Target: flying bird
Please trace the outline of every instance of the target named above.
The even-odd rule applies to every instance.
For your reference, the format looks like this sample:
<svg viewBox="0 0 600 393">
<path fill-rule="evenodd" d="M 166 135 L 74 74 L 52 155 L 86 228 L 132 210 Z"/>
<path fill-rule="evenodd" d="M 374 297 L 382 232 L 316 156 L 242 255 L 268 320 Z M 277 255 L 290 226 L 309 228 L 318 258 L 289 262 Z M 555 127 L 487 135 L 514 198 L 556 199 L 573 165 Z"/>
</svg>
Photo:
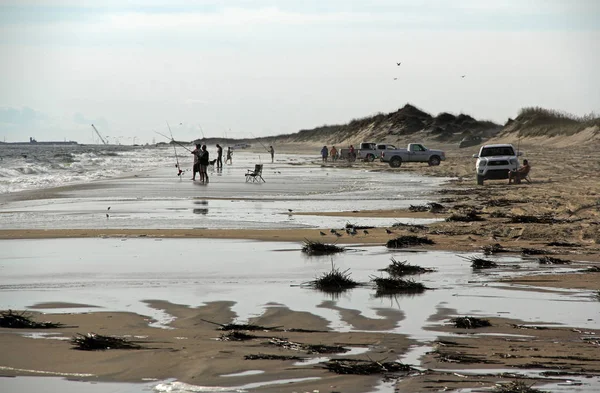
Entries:
<svg viewBox="0 0 600 393">
<path fill-rule="evenodd" d="M 397 62 L 397 66 L 400 66 L 401 64 L 401 62 Z"/>
<path fill-rule="evenodd" d="M 465 78 L 466 75 L 462 75 L 461 78 Z"/>
<path fill-rule="evenodd" d="M 319 232 L 321 236 L 325 236 L 327 235 L 323 232 L 321 231 Z"/>
<path fill-rule="evenodd" d="M 107 209 L 108 210 L 112 209 L 111 208 L 110 205 Z"/>
<path fill-rule="evenodd" d="M 394 80 L 397 80 L 399 78 L 394 78 Z"/>
<path fill-rule="evenodd" d="M 288 212 L 291 213 L 294 211 L 292 209 L 288 209 Z"/>
</svg>

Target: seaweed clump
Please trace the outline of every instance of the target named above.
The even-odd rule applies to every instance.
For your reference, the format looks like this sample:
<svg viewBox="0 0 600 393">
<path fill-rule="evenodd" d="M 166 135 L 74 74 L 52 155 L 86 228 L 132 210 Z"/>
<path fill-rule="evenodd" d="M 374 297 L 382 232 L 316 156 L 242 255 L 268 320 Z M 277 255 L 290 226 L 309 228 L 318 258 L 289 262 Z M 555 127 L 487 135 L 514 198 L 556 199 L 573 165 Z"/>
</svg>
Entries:
<svg viewBox="0 0 600 393">
<path fill-rule="evenodd" d="M 471 267 L 474 269 L 482 269 L 493 268 L 498 267 L 498 264 L 490 260 L 485 259 L 476 257 L 470 257 L 465 259 L 471 261 Z"/>
<path fill-rule="evenodd" d="M 386 244 L 386 248 L 402 248 L 411 246 L 424 245 L 422 244 L 431 245 L 436 243 L 434 241 L 426 237 L 421 237 L 413 235 L 403 235 L 405 236 L 400 236 L 394 239 L 389 240 Z"/>
<path fill-rule="evenodd" d="M 412 367 L 399 362 L 382 362 L 361 360 L 349 359 L 335 359 L 327 361 L 323 365 L 323 367 L 328 370 L 337 374 L 348 375 L 363 375 L 386 374 L 412 371 Z"/>
<path fill-rule="evenodd" d="M 406 280 L 395 277 L 372 277 L 371 280 L 376 284 L 376 297 L 385 296 L 403 293 L 423 293 L 427 288 L 421 283 L 410 280 Z"/>
<path fill-rule="evenodd" d="M 407 263 L 407 261 L 398 261 L 391 257 L 391 263 L 387 267 L 383 269 L 378 270 L 386 272 L 392 276 L 396 276 L 413 275 L 425 273 L 434 272 L 436 269 L 428 268 L 424 268 L 420 266 Z"/>
<path fill-rule="evenodd" d="M 44 322 L 38 322 L 34 321 L 28 313 L 24 312 L 16 312 L 9 309 L 8 311 L 4 311 L 0 312 L 0 327 L 4 328 L 27 329 L 47 329 L 60 328 L 66 326 L 62 323 Z"/>
<path fill-rule="evenodd" d="M 356 287 L 362 285 L 350 277 L 349 268 L 342 272 L 332 264 L 332 270 L 323 274 L 314 280 L 305 284 L 310 287 L 324 292 L 337 293 L 342 292 Z"/>
<path fill-rule="evenodd" d="M 483 253 L 486 255 L 490 255 L 498 253 L 505 251 L 504 247 L 498 243 L 494 243 L 496 244 L 486 245 L 482 247 Z"/>
<path fill-rule="evenodd" d="M 568 260 L 546 256 L 539 258 L 538 260 L 540 264 L 549 264 L 547 265 L 554 264 L 562 264 L 562 265 L 572 263 Z"/>
<path fill-rule="evenodd" d="M 492 326 L 489 320 L 472 317 L 458 317 L 451 320 L 454 325 L 454 327 L 458 328 L 471 329 L 475 328 L 488 327 Z"/>
<path fill-rule="evenodd" d="M 316 241 L 312 241 L 307 239 L 305 239 L 304 245 L 301 250 L 309 255 L 328 255 L 338 253 L 345 251 L 344 247 L 340 247 L 333 244 L 328 244 Z"/>
<path fill-rule="evenodd" d="M 78 334 L 71 339 L 71 344 L 76 348 L 74 349 L 91 351 L 96 350 L 121 349 L 144 349 L 141 345 L 123 338 L 101 335 L 94 333 L 87 333 L 86 335 Z"/>
<path fill-rule="evenodd" d="M 269 344 L 284 348 L 289 350 L 304 351 L 311 353 L 344 353 L 350 351 L 346 348 L 341 346 L 336 345 L 332 346 L 320 344 L 306 344 L 294 342 L 286 339 L 280 338 L 272 338 L 269 340 Z"/>
<path fill-rule="evenodd" d="M 253 335 L 238 331 L 233 330 L 223 334 L 219 337 L 220 342 L 221 341 L 246 341 L 254 339 L 258 337 L 258 336 Z"/>
<path fill-rule="evenodd" d="M 283 361 L 288 360 L 293 360 L 300 361 L 305 359 L 304 357 L 296 356 L 279 355 L 265 354 L 250 354 L 244 356 L 245 361 L 246 360 L 279 360 Z"/>
<path fill-rule="evenodd" d="M 538 390 L 531 387 L 533 385 L 528 385 L 521 381 L 513 381 L 507 384 L 498 385 L 493 391 L 495 393 L 545 393 L 545 391 Z"/>
<path fill-rule="evenodd" d="M 481 221 L 485 221 L 485 219 L 479 215 L 481 214 L 475 210 L 469 210 L 471 211 L 465 213 L 459 214 L 453 214 L 450 216 L 446 218 L 446 222 L 468 222 Z"/>
</svg>

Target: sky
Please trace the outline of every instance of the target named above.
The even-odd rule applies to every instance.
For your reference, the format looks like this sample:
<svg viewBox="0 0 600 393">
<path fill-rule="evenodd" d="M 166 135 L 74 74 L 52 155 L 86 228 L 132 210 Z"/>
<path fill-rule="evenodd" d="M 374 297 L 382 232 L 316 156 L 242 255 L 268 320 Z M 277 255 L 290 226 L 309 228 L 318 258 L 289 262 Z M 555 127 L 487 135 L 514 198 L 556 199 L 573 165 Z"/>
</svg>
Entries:
<svg viewBox="0 0 600 393">
<path fill-rule="evenodd" d="M 0 141 L 49 140 L 73 140 L 83 143 L 97 142 L 91 123 L 111 143 L 129 144 L 168 141 L 156 132 L 169 135 L 168 123 L 176 140 L 190 140 L 203 137 L 249 138 L 291 133 L 327 124 L 341 124 L 380 112 L 389 113 L 410 103 L 434 115 L 441 112 L 466 113 L 478 118 L 503 123 L 524 107 L 539 106 L 580 115 L 600 112 L 600 1 L 596 0 L 201 0 L 0 0 Z"/>
</svg>

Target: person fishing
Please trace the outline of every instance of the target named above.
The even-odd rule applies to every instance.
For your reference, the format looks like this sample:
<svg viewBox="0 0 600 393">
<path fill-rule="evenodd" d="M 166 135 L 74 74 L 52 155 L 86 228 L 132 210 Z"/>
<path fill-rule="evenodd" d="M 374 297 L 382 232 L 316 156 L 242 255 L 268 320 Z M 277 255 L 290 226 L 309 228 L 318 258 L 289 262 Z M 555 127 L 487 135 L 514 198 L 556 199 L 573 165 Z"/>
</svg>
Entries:
<svg viewBox="0 0 600 393">
<path fill-rule="evenodd" d="M 333 161 L 337 161 L 337 157 L 338 153 L 336 148 L 334 147 L 336 146 L 332 146 L 331 150 L 330 151 L 330 156 L 332 160 Z"/>
<path fill-rule="evenodd" d="M 271 145 L 268 150 L 271 156 L 271 161 L 273 164 L 274 160 L 274 154 L 275 154 L 273 146 Z"/>
<path fill-rule="evenodd" d="M 230 166 L 232 163 L 232 158 L 233 152 L 231 148 L 232 147 L 228 147 L 226 155 L 226 164 L 227 162 Z"/>
<path fill-rule="evenodd" d="M 196 148 L 190 153 L 194 155 L 193 172 L 193 176 L 191 180 L 195 181 L 196 173 L 200 173 L 200 161 L 199 158 L 201 154 L 201 145 L 199 144 L 195 144 Z M 202 179 L 202 175 L 200 174 L 200 179 Z"/>
<path fill-rule="evenodd" d="M 221 168 L 222 169 L 223 164 L 222 159 L 223 151 L 222 147 L 218 144 L 216 144 L 217 150 L 217 156 L 216 165 L 217 169 Z"/>
<path fill-rule="evenodd" d="M 208 177 L 207 170 L 209 163 L 209 153 L 207 149 L 206 145 L 202 145 L 200 154 L 199 158 L 200 176 L 200 181 L 203 183 L 208 183 L 209 179 Z"/>
<path fill-rule="evenodd" d="M 328 154 L 329 152 L 327 146 L 323 146 L 323 148 L 321 150 L 322 160 L 323 162 L 327 162 Z"/>
</svg>

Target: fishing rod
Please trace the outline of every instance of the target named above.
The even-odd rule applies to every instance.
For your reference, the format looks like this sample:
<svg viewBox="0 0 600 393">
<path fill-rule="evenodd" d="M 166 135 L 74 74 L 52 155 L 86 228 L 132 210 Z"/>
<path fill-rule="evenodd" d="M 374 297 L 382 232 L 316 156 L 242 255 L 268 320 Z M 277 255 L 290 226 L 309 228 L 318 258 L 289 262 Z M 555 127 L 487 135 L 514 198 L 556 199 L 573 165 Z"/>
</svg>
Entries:
<svg viewBox="0 0 600 393">
<path fill-rule="evenodd" d="M 270 153 L 270 150 L 257 138 L 254 134 L 250 133 L 254 138 L 257 142 L 258 141 L 265 150 Z"/>
<path fill-rule="evenodd" d="M 175 145 L 173 145 L 175 155 L 176 159 L 176 166 L 178 169 L 178 176 L 181 176 L 182 172 L 183 172 L 180 167 L 180 166 L 176 149 Z M 169 124 L 167 120 L 166 123 L 170 132 L 172 142 L 173 141 L 174 141 L 173 135 Z"/>
<path fill-rule="evenodd" d="M 153 131 L 156 133 L 162 136 L 176 144 L 185 149 L 191 153 L 192 153 L 192 150 L 191 150 L 182 144 L 177 141 L 176 141 L 172 138 L 169 137 L 164 134 L 161 133 L 157 131 Z"/>
</svg>

